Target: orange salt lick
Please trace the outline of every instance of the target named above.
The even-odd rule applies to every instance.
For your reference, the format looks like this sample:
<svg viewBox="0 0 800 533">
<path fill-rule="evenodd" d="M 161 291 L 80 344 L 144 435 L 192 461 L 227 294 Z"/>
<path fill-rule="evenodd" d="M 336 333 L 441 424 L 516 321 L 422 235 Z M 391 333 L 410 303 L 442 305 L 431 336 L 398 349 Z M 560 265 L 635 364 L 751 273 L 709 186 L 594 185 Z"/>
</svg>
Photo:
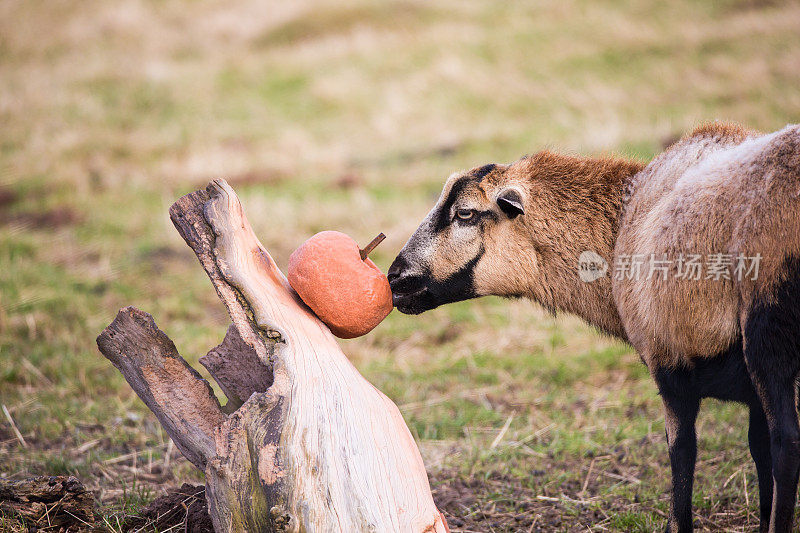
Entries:
<svg viewBox="0 0 800 533">
<path fill-rule="evenodd" d="M 291 254 L 288 265 L 288 281 L 306 305 L 340 338 L 352 338 L 364 335 L 377 326 L 392 310 L 392 294 L 387 278 L 366 255 L 386 237 L 381 234 L 362 251 L 353 239 L 343 233 L 335 231 L 323 231 L 310 238 Z"/>
</svg>

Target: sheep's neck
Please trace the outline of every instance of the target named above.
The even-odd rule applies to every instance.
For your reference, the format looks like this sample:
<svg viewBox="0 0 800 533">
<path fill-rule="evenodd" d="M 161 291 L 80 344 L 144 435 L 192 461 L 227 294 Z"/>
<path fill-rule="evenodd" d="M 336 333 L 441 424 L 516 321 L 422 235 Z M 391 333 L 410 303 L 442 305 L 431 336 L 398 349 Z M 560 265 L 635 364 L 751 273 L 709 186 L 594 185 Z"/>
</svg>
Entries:
<svg viewBox="0 0 800 533">
<path fill-rule="evenodd" d="M 549 175 L 553 180 L 547 189 L 558 192 L 553 202 L 553 219 L 557 221 L 558 237 L 543 246 L 537 245 L 540 277 L 532 283 L 530 296 L 553 312 L 562 311 L 577 315 L 602 331 L 622 339 L 627 339 L 612 294 L 612 278 L 614 274 L 614 248 L 618 234 L 626 189 L 634 175 L 644 167 L 643 163 L 631 160 L 603 158 L 576 158 L 546 154 L 537 156 L 539 169 L 551 159 L 559 175 Z M 589 259 L 600 256 L 607 264 L 608 271 L 597 279 L 587 281 L 588 271 L 581 277 L 579 269 L 579 259 Z M 542 175 L 534 177 L 541 181 Z"/>
</svg>

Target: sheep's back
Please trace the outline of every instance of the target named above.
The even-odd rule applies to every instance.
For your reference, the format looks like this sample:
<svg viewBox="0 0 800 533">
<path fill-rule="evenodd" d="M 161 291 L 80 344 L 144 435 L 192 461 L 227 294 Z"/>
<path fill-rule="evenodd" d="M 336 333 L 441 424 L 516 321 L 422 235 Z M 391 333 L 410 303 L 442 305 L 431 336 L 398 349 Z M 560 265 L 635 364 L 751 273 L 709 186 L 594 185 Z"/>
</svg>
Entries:
<svg viewBox="0 0 800 533">
<path fill-rule="evenodd" d="M 634 178 L 629 191 L 614 252 L 614 263 L 618 268 L 629 258 L 642 257 L 641 275 L 627 280 L 632 271 L 620 269 L 612 273 L 614 298 L 629 339 L 650 365 L 671 366 L 688 363 L 696 357 L 711 357 L 724 351 L 740 337 L 740 321 L 756 297 L 768 297 L 781 279 L 783 264 L 787 256 L 800 256 L 800 126 L 789 126 L 775 133 L 759 136 L 739 130 L 704 131 L 701 135 L 688 137 L 657 158 Z M 678 259 L 701 256 L 702 276 L 699 280 L 678 278 Z M 709 263 L 717 259 L 729 263 L 730 279 L 707 278 Z M 740 256 L 748 267 L 758 261 L 759 269 L 757 279 L 751 281 L 752 272 L 738 280 L 734 269 Z M 669 261 L 666 274 L 656 268 L 649 277 L 652 259 Z"/>
</svg>

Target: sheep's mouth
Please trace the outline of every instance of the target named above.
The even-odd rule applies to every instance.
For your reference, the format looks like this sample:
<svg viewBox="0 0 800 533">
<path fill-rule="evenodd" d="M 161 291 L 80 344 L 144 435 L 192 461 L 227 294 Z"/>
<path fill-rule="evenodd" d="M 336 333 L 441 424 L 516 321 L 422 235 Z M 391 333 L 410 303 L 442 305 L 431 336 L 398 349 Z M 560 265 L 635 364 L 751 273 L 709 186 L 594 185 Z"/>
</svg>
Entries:
<svg viewBox="0 0 800 533">
<path fill-rule="evenodd" d="M 441 282 L 432 279 L 428 276 L 415 274 L 403 276 L 394 275 L 390 274 L 389 278 L 393 301 L 393 305 L 402 313 L 416 315 L 436 308 L 442 305 L 478 297 L 471 287 L 471 276 L 458 275 Z"/>
<path fill-rule="evenodd" d="M 429 291 L 427 287 L 423 287 L 413 292 L 393 292 L 393 305 L 401 312 L 405 314 L 419 314 L 425 311 L 433 309 L 439 305 L 435 300 L 433 294 Z"/>
<path fill-rule="evenodd" d="M 392 291 L 393 305 L 401 312 L 405 314 L 419 314 L 425 311 L 438 307 L 439 303 L 430 289 L 424 276 L 411 275 L 401 277 L 395 276 L 390 276 L 390 286 Z"/>
</svg>

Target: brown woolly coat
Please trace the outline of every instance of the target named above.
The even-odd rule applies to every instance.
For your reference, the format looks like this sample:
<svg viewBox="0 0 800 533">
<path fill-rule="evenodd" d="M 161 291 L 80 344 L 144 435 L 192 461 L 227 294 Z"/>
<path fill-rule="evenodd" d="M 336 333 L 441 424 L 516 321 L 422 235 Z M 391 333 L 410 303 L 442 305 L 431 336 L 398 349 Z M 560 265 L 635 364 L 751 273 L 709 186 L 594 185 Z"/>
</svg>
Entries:
<svg viewBox="0 0 800 533">
<path fill-rule="evenodd" d="M 629 182 L 614 252 L 615 259 L 641 253 L 646 256 L 645 266 L 649 266 L 651 255 L 676 259 L 681 255 L 700 254 L 706 267 L 710 254 L 721 254 L 732 260 L 730 279 L 710 275 L 705 267 L 700 280 L 676 278 L 678 265 L 673 263 L 665 274 L 613 281 L 613 297 L 628 339 L 650 365 L 663 366 L 690 365 L 694 358 L 713 356 L 725 350 L 740 337 L 745 317 L 756 298 L 770 298 L 771 290 L 780 281 L 785 258 L 800 257 L 800 126 L 789 126 L 773 134 L 762 135 L 731 125 L 712 124 L 697 129 L 657 157 Z M 758 262 L 758 272 L 733 274 L 739 257 L 752 258 L 760 254 L 761 260 L 746 260 L 747 266 Z"/>
<path fill-rule="evenodd" d="M 765 136 L 734 125 L 712 124 L 697 128 L 646 165 L 636 161 L 608 157 L 580 158 L 544 151 L 506 165 L 488 165 L 450 176 L 439 200 L 399 255 L 407 278 L 431 276 L 429 307 L 485 294 L 532 298 L 547 308 L 576 314 L 601 330 L 631 342 L 651 368 L 690 365 L 695 358 L 714 357 L 741 337 L 741 324 L 756 298 L 769 298 L 773 287 L 781 280 L 784 261 L 791 256 L 800 257 L 800 126 L 790 126 Z M 609 267 L 605 275 L 588 282 L 580 277 L 579 260 L 584 252 L 603 258 Z M 740 254 L 744 259 L 759 256 L 757 279 L 737 279 L 735 270 Z M 701 257 L 701 279 L 680 279 L 680 258 Z M 723 254 L 731 279 L 707 277 L 713 254 Z M 502 198 L 511 192 L 524 203 L 524 214 L 518 217 L 503 211 Z M 639 262 L 639 275 L 628 275 L 619 267 L 626 259 Z M 399 301 L 410 298 L 401 295 L 402 282 L 392 287 Z M 654 258 L 662 268 L 650 269 Z M 459 221 L 459 212 L 472 218 Z"/>
</svg>

